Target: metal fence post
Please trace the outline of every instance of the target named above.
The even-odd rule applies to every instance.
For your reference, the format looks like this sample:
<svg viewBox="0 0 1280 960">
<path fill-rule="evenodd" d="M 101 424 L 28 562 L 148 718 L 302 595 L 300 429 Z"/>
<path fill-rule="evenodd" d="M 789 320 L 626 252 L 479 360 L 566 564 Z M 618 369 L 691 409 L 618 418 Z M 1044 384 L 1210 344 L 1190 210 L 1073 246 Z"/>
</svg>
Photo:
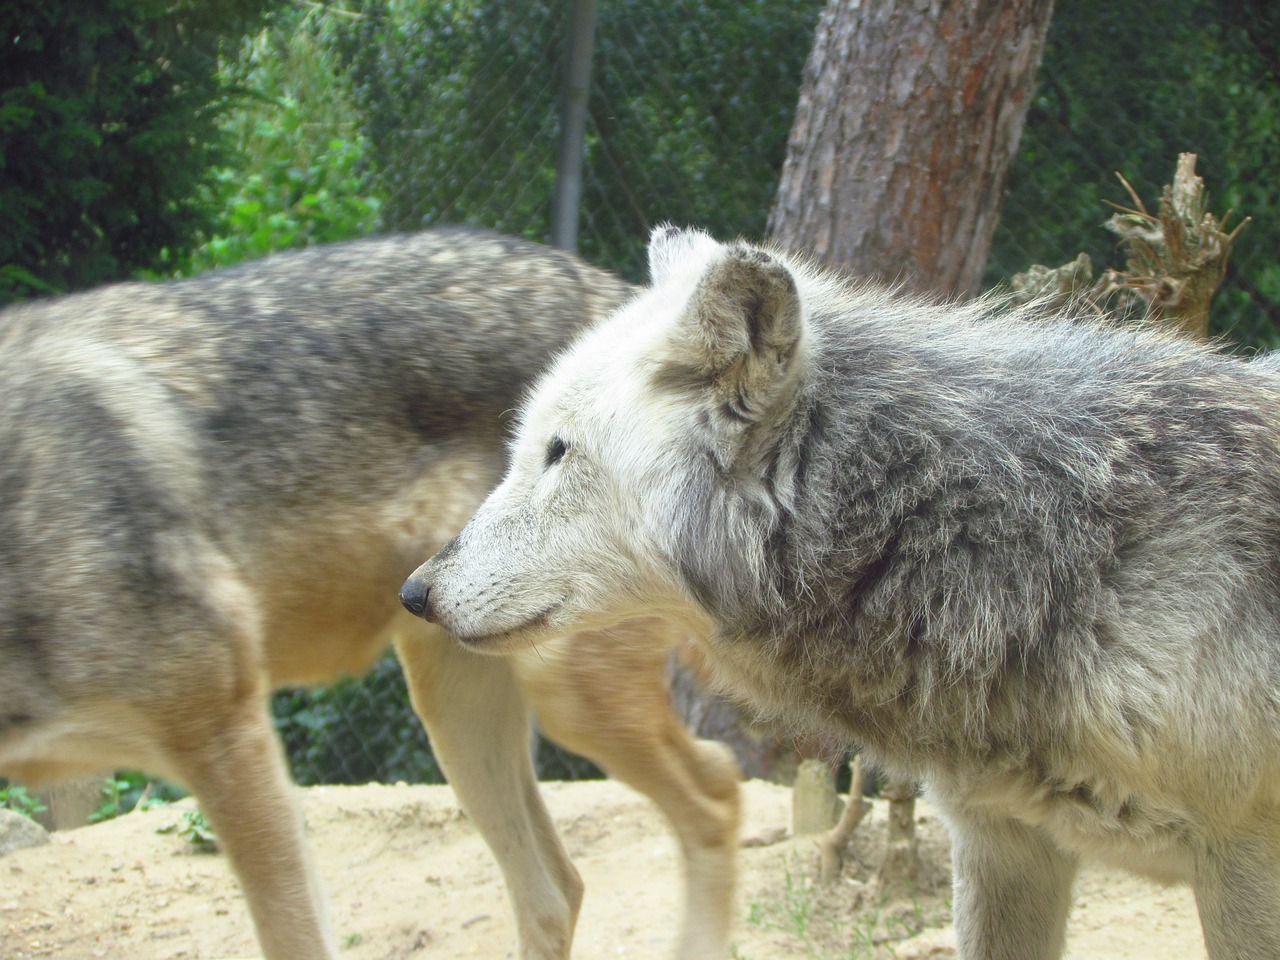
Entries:
<svg viewBox="0 0 1280 960">
<path fill-rule="evenodd" d="M 568 63 L 565 70 L 560 109 L 561 119 L 557 152 L 555 189 L 552 214 L 552 243 L 561 249 L 576 250 L 579 212 L 581 202 L 586 120 L 597 5 L 596 0 L 575 0 L 571 16 Z"/>
</svg>

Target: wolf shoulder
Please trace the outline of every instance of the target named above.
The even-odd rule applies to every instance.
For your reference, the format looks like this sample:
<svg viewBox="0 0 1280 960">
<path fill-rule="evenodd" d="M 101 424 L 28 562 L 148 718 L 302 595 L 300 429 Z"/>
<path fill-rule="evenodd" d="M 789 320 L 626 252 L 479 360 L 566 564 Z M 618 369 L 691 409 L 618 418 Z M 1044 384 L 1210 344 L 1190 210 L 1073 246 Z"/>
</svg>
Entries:
<svg viewBox="0 0 1280 960">
<path fill-rule="evenodd" d="M 404 387 L 398 376 L 428 377 L 443 389 L 475 393 L 478 383 L 494 391 L 509 390 L 514 370 L 522 384 L 531 363 L 543 363 L 588 321 L 605 314 L 629 294 L 628 285 L 564 252 L 484 231 L 458 228 L 363 239 L 279 254 L 184 280 L 125 284 L 18 305 L 0 313 L 0 343 L 56 351 L 72 340 L 119 351 L 194 400 L 216 402 L 220 386 L 240 393 L 268 373 L 282 390 L 363 393 L 381 383 Z"/>
</svg>

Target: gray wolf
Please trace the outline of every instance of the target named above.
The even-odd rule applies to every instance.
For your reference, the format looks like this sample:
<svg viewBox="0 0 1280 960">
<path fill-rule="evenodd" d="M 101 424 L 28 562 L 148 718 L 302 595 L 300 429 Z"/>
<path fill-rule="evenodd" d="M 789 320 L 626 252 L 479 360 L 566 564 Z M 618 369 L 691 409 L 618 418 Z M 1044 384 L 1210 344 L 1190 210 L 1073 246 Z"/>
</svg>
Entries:
<svg viewBox="0 0 1280 960">
<path fill-rule="evenodd" d="M 564 253 L 478 231 L 441 231 L 320 247 L 177 282 L 122 285 L 8 309 L 0 323 L 0 775 L 28 783 L 115 767 L 137 767 L 177 779 L 196 794 L 241 881 L 265 955 L 272 960 L 330 959 L 337 955 L 266 700 L 270 688 L 358 674 L 394 640 L 438 757 L 466 810 L 501 861 L 517 918 L 521 958 L 565 960 L 583 889 L 540 800 L 529 755 L 529 709 L 546 733 L 653 797 L 669 815 L 687 854 L 689 889 L 683 958 L 719 951 L 728 933 L 737 814 L 736 770 L 719 751 L 692 740 L 671 712 L 663 685 L 666 651 L 684 639 L 678 629 L 646 615 L 612 633 L 559 637 L 536 656 L 508 663 L 474 656 L 399 608 L 396 589 L 422 557 L 453 537 L 506 467 L 504 415 L 569 336 L 630 296 L 630 287 Z"/>
<path fill-rule="evenodd" d="M 891 773 L 921 780 L 953 829 L 956 920 L 961 956 L 973 960 L 1045 960 L 1061 957 L 1073 876 L 1080 858 L 1098 858 L 1169 881 L 1193 883 L 1209 955 L 1216 960 L 1280 958 L 1280 362 L 1240 359 L 1163 335 L 994 306 L 926 304 L 856 283 L 781 252 L 744 243 L 722 245 L 698 231 L 658 230 L 650 240 L 651 287 L 577 342 L 544 376 L 521 412 L 510 472 L 460 533 L 401 588 L 425 615 L 479 652 L 519 651 L 552 634 L 654 609 L 691 627 L 724 685 L 772 716 L 854 740 Z"/>
</svg>

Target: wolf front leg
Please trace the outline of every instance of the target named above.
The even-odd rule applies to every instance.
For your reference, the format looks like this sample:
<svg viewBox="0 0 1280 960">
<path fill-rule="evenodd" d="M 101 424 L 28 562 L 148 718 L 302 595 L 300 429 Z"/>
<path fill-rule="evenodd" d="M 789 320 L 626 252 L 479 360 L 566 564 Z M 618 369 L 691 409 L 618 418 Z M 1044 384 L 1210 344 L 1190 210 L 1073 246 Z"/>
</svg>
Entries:
<svg viewBox="0 0 1280 960">
<path fill-rule="evenodd" d="M 557 743 L 592 760 L 614 777 L 653 800 L 667 818 L 679 841 L 684 862 L 685 911 L 675 955 L 679 960 L 713 960 L 727 955 L 732 917 L 740 811 L 739 770 L 731 752 L 725 745 L 694 739 L 672 707 L 665 674 L 670 653 L 685 637 L 668 623 L 643 618 L 600 631 L 586 631 L 558 639 L 516 659 L 518 673 L 543 732 Z"/>
<path fill-rule="evenodd" d="M 302 818 L 270 715 L 265 687 L 244 694 L 219 712 L 201 711 L 194 725 L 170 717 L 167 733 L 169 766 L 195 796 L 214 829 L 220 845 L 238 877 L 266 960 L 334 960 L 339 954 L 330 933 L 322 889 L 305 842 Z"/>
<path fill-rule="evenodd" d="M 1280 956 L 1280 839 L 1274 831 L 1259 831 L 1253 834 L 1241 833 L 1209 842 L 1197 857 L 1194 888 L 1209 960 L 1272 960 Z"/>
<path fill-rule="evenodd" d="M 1077 865 L 1076 859 L 1058 849 L 1042 833 L 1010 819 L 947 811 L 952 835 L 955 921 L 960 960 L 1060 960 L 1064 946 L 1066 921 L 1071 899 L 1071 888 Z"/>
<path fill-rule="evenodd" d="M 465 650 L 437 628 L 414 620 L 397 635 L 396 647 L 407 678 L 413 706 L 430 735 L 433 752 L 464 811 L 483 836 L 501 867 L 516 919 L 521 960 L 568 960 L 583 892 L 583 883 L 563 846 L 541 796 L 532 764 L 528 709 L 509 660 L 483 657 Z"/>
</svg>

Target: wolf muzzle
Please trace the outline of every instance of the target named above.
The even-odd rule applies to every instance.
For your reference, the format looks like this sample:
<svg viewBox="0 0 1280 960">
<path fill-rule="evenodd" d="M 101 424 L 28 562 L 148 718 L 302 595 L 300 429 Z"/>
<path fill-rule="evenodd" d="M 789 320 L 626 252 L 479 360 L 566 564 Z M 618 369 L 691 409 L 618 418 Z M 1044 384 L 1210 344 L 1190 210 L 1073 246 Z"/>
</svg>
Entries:
<svg viewBox="0 0 1280 960">
<path fill-rule="evenodd" d="M 438 622 L 430 603 L 430 588 L 431 574 L 424 572 L 429 568 L 434 571 L 435 565 L 454 554 L 459 548 L 460 536 L 455 536 L 445 543 L 435 555 L 411 574 L 404 583 L 399 593 L 400 602 L 411 613 L 433 623 Z"/>
</svg>

